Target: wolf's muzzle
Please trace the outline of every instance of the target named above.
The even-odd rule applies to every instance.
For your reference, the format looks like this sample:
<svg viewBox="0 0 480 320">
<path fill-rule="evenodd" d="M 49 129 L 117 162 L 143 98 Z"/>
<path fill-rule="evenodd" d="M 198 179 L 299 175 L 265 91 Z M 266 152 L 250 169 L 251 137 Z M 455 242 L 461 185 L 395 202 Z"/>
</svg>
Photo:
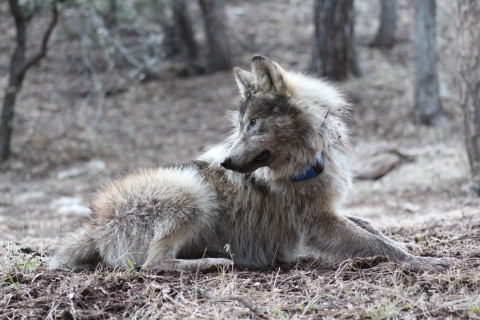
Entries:
<svg viewBox="0 0 480 320">
<path fill-rule="evenodd" d="M 235 169 L 234 168 L 233 163 L 232 165 L 232 160 L 229 156 L 228 158 L 224 159 L 224 161 L 219 164 L 226 169 L 231 170 Z"/>
<path fill-rule="evenodd" d="M 265 150 L 262 152 L 253 159 L 253 162 L 258 163 L 264 162 L 268 160 L 270 157 L 270 151 L 266 150 Z"/>
</svg>

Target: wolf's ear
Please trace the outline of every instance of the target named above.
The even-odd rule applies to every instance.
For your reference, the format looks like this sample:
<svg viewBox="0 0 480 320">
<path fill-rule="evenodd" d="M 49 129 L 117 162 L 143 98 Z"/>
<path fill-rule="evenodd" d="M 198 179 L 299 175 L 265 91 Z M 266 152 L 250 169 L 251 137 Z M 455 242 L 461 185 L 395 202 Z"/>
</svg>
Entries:
<svg viewBox="0 0 480 320">
<path fill-rule="evenodd" d="M 267 58 L 261 55 L 257 55 L 252 58 L 252 68 L 255 81 L 256 91 L 266 93 L 283 94 L 286 92 L 286 88 L 283 77 L 281 71 L 280 72 L 281 67 Z"/>
<path fill-rule="evenodd" d="M 249 72 L 239 68 L 235 68 L 234 71 L 235 75 L 235 79 L 239 88 L 242 98 L 246 97 L 248 91 L 250 91 L 254 84 L 254 78 L 253 74 Z"/>
</svg>

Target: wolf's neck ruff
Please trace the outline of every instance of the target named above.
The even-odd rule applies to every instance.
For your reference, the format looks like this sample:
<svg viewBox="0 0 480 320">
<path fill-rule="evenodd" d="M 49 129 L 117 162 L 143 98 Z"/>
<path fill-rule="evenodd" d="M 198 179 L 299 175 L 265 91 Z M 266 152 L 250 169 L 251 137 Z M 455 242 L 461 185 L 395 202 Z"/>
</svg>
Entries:
<svg viewBox="0 0 480 320">
<path fill-rule="evenodd" d="M 295 177 L 294 180 L 298 182 L 308 180 L 315 177 L 319 175 L 323 172 L 324 168 L 324 164 L 322 156 L 320 153 L 316 159 L 316 162 L 308 167 L 305 172 Z"/>
</svg>

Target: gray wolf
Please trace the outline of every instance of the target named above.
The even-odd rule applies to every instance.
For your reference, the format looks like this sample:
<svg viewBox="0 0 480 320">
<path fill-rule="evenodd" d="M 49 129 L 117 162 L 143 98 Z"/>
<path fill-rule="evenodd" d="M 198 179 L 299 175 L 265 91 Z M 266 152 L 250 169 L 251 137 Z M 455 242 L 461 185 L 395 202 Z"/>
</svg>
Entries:
<svg viewBox="0 0 480 320">
<path fill-rule="evenodd" d="M 128 267 L 132 262 L 141 268 L 188 269 L 231 264 L 258 269 L 275 263 L 293 262 L 301 256 L 310 255 L 329 263 L 335 264 L 354 257 L 387 256 L 391 261 L 404 263 L 423 268 L 440 268 L 448 266 L 449 260 L 413 256 L 404 246 L 388 238 L 364 220 L 343 214 L 342 207 L 352 183 L 352 176 L 347 159 L 350 146 L 345 120 L 349 113 L 349 105 L 336 87 L 330 83 L 298 73 L 286 71 L 278 64 L 258 54 L 252 58 L 252 73 L 238 68 L 233 71 L 242 98 L 234 119 L 234 128 L 226 141 L 209 149 L 192 162 L 139 171 L 107 184 L 94 198 L 91 204 L 92 215 L 75 230 L 65 235 L 50 263 L 50 267 L 74 269 L 100 264 L 111 267 Z"/>
</svg>

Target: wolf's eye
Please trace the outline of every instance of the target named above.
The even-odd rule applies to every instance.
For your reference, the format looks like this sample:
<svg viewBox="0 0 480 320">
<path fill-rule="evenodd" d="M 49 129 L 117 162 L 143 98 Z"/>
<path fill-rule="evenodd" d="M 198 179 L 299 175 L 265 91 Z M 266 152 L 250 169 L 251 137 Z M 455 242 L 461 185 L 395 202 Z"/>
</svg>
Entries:
<svg viewBox="0 0 480 320">
<path fill-rule="evenodd" d="M 257 124 L 258 120 L 258 118 L 252 118 L 250 121 L 249 125 L 253 127 L 254 126 Z"/>
</svg>

